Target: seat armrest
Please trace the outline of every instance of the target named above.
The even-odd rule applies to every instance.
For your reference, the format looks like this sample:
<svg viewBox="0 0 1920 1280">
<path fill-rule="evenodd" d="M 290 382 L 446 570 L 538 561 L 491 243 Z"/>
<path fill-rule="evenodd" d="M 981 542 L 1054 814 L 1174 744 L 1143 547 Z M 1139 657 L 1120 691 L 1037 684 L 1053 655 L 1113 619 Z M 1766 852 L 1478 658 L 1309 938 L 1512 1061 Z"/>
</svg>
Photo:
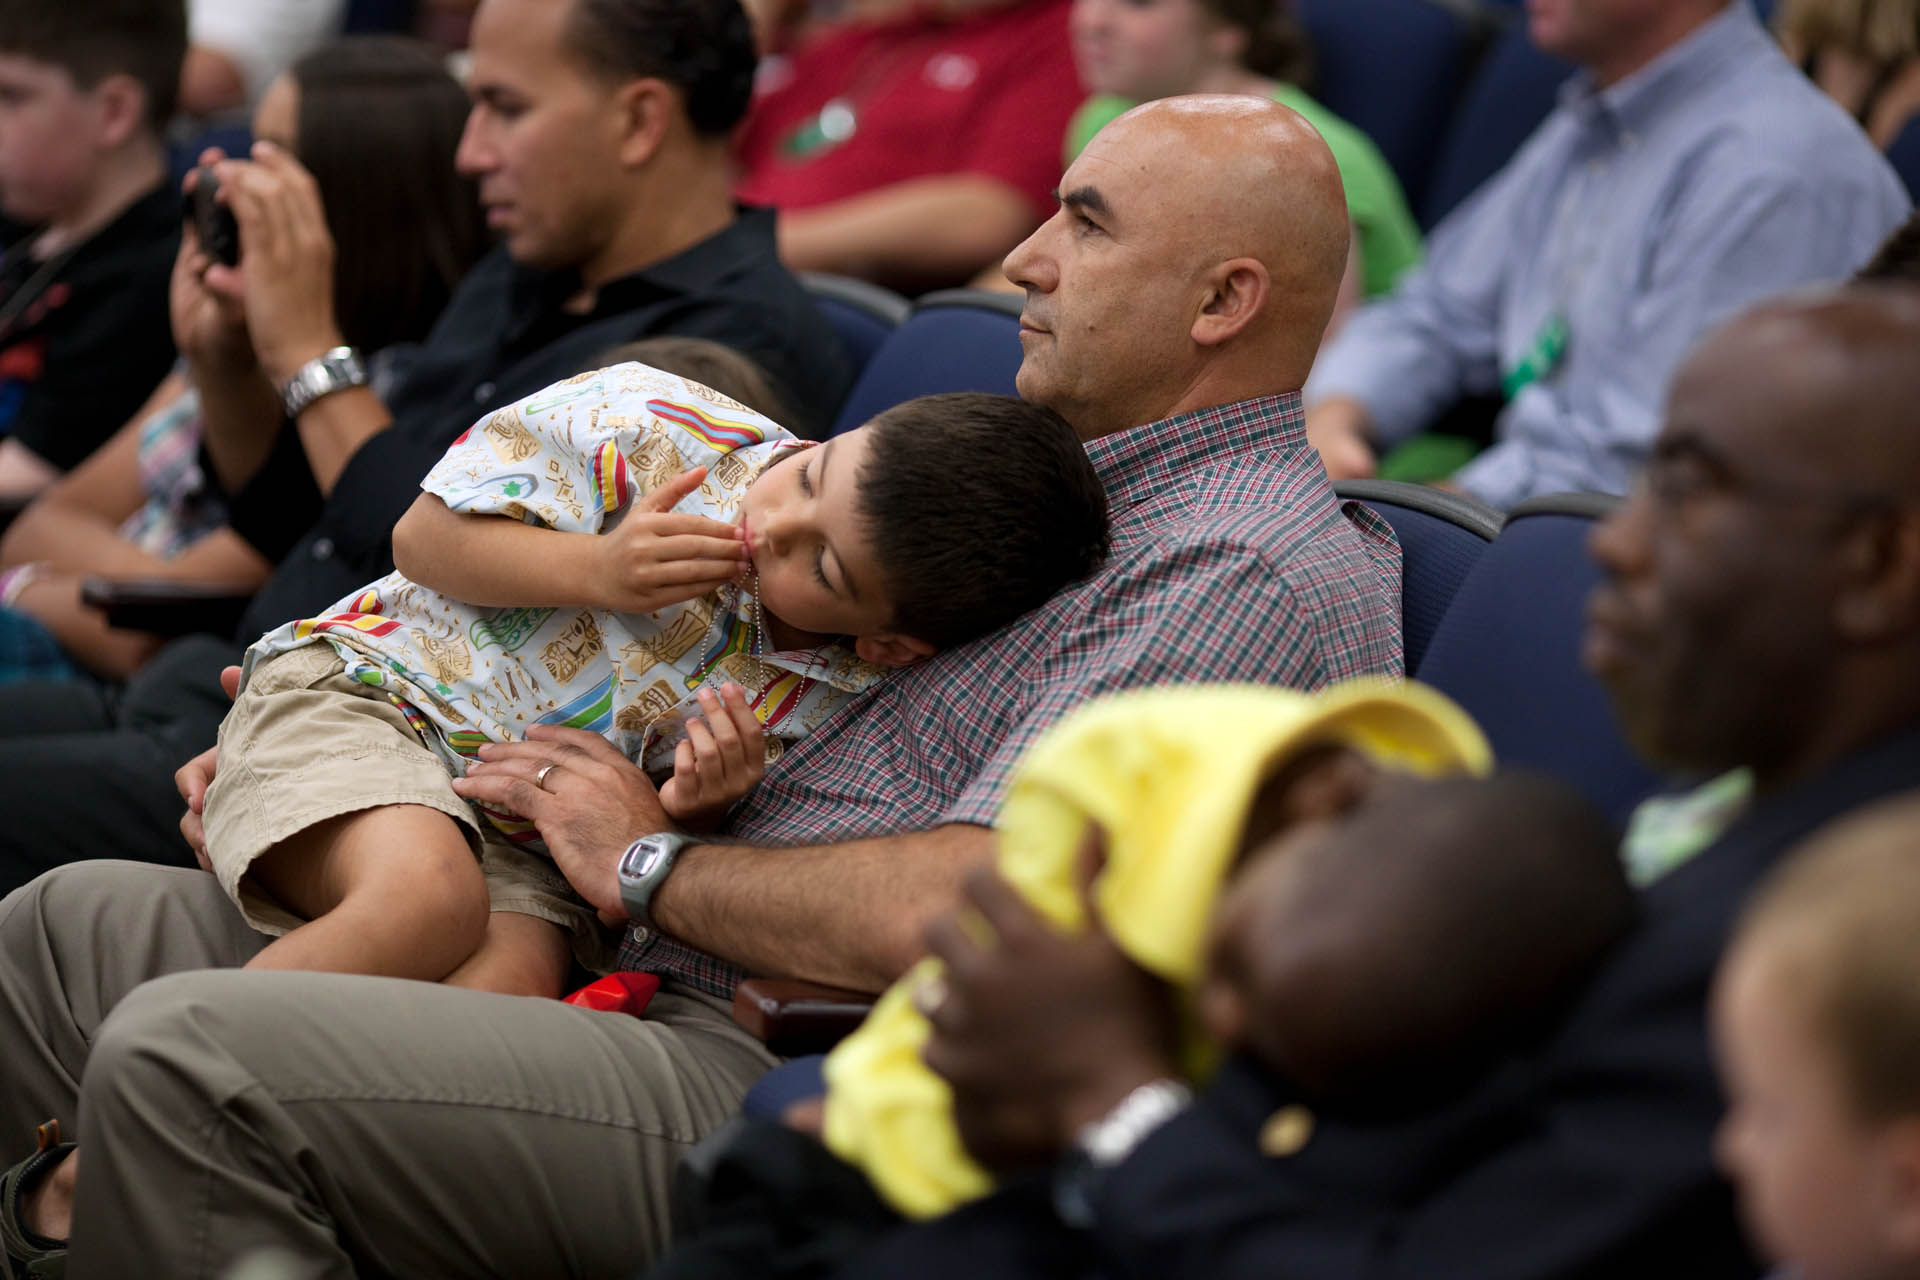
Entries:
<svg viewBox="0 0 1920 1280">
<path fill-rule="evenodd" d="M 771 1052 L 784 1057 L 826 1051 L 855 1029 L 871 1009 L 873 995 L 795 980 L 756 978 L 743 981 L 735 990 L 732 1013 L 736 1022 L 764 1043 Z"/>
<path fill-rule="evenodd" d="M 87 605 L 103 612 L 110 627 L 173 636 L 207 633 L 232 635 L 251 596 L 230 586 L 162 579 L 120 580 L 91 577 L 82 582 L 81 599 Z"/>
</svg>

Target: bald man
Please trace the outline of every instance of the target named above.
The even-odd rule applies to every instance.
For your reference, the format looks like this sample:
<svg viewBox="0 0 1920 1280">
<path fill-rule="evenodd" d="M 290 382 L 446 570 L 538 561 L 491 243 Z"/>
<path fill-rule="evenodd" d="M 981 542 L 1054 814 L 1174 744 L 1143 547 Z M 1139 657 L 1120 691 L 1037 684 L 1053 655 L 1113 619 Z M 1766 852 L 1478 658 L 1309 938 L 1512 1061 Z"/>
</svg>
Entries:
<svg viewBox="0 0 1920 1280">
<path fill-rule="evenodd" d="M 208 875 L 107 862 L 53 872 L 0 902 L 0 1131 L 25 1152 L 35 1123 L 57 1115 L 80 1151 L 45 1153 L 17 1179 L 20 1229 L 54 1250 L 71 1237 L 70 1276 L 213 1274 L 254 1247 L 279 1247 L 301 1259 L 300 1275 L 623 1275 L 656 1253 L 667 1233 L 667 1186 L 679 1152 L 733 1112 L 743 1091 L 774 1059 L 731 1024 L 726 997 L 746 971 L 878 991 L 919 955 L 921 924 L 953 902 L 962 874 L 988 859 L 1008 770 L 1029 741 L 1082 700 L 1116 689 L 1178 681 L 1266 681 L 1310 689 L 1353 675 L 1400 672 L 1398 546 L 1372 512 L 1336 501 L 1304 432 L 1298 393 L 1341 280 L 1348 225 L 1332 155 L 1297 115 L 1257 98 L 1154 102 L 1111 124 L 1064 175 L 1059 211 L 1006 261 L 1027 296 L 1020 389 L 1077 425 L 1110 494 L 1114 551 L 1103 571 L 1007 629 L 902 673 L 785 753 L 718 839 L 667 843 L 649 867 L 620 869 L 630 845 L 670 829 L 647 778 L 596 735 L 561 730 L 493 752 L 460 785 L 465 795 L 530 817 L 575 889 L 615 921 L 637 915 L 623 965 L 665 976 L 644 1022 L 538 1001 L 358 977 L 232 970 L 261 948 Z"/>
<path fill-rule="evenodd" d="M 1018 897 L 969 884 L 1005 937 L 1043 938 L 1020 955 L 989 947 L 948 968 L 947 1001 L 969 1016 L 934 1024 L 926 1058 L 948 1065 L 963 1134 L 1030 1167 L 1061 1151 L 1057 1181 L 1029 1180 L 941 1221 L 897 1232 L 845 1272 L 852 1277 L 1103 1276 L 1195 1280 L 1469 1277 L 1473 1280 L 1757 1274 L 1710 1150 L 1722 1103 L 1704 1032 L 1708 983 L 1740 902 L 1773 862 L 1827 821 L 1920 783 L 1920 444 L 1910 420 L 1920 393 L 1920 290 L 1882 284 L 1799 296 L 1749 312 L 1700 344 L 1677 373 L 1643 482 L 1591 540 L 1605 576 L 1592 597 L 1583 657 L 1608 687 L 1627 736 L 1651 762 L 1709 782 L 1714 806 L 1697 805 L 1658 842 L 1668 857 L 1641 870 L 1640 922 L 1539 1040 L 1446 1107 L 1400 1111 L 1318 1111 L 1268 1063 L 1242 1052 L 1191 1107 L 1154 1110 L 1129 1101 L 1176 1074 L 1162 1031 L 1171 1016 L 1108 941 L 1025 929 Z M 1217 956 L 1256 1020 L 1285 1035 L 1283 941 L 1272 928 L 1288 885 L 1276 876 L 1270 900 L 1241 898 L 1214 938 Z M 1054 1216 L 1062 1201 L 1080 1208 L 1074 1230 Z"/>
</svg>

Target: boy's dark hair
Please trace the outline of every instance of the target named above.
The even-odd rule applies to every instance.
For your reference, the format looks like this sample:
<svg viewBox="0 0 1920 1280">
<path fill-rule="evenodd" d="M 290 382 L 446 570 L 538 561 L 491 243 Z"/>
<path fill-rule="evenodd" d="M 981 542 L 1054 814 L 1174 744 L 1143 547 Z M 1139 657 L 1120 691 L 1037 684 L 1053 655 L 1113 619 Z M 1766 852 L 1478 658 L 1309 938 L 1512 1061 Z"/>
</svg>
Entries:
<svg viewBox="0 0 1920 1280">
<path fill-rule="evenodd" d="M 687 116 L 696 133 L 709 138 L 724 138 L 744 116 L 751 96 L 757 56 L 750 24 L 740 0 L 575 0 L 566 27 L 566 43 L 574 55 L 608 80 L 656 78 L 677 86 L 683 97 Z"/>
<path fill-rule="evenodd" d="M 1912 215 L 1883 242 L 1872 258 L 1854 277 L 1857 282 L 1887 281 L 1912 283 L 1920 281 L 1920 211 Z"/>
<path fill-rule="evenodd" d="M 298 92 L 295 151 L 321 190 L 329 229 L 336 245 L 335 304 L 341 327 L 350 344 L 368 351 L 423 340 L 461 279 L 489 245 L 475 182 L 456 173 L 453 161 L 469 107 L 465 93 L 445 68 L 444 54 L 427 42 L 400 36 L 356 36 L 333 41 L 301 57 L 289 70 Z"/>
<path fill-rule="evenodd" d="M 714 340 L 682 335 L 658 335 L 624 343 L 604 353 L 591 368 L 598 368 L 620 363 L 635 362 L 694 381 L 733 399 L 774 422 L 785 424 L 792 419 L 782 396 L 774 390 L 773 379 L 751 358 Z"/>
<path fill-rule="evenodd" d="M 1273 1064 L 1333 1105 L 1366 1112 L 1423 1106 L 1483 1077 L 1491 1066 L 1553 1021 L 1569 994 L 1632 923 L 1635 907 L 1610 824 L 1578 792 L 1543 775 L 1507 771 L 1490 779 L 1456 778 L 1392 787 L 1349 819 L 1333 842 L 1306 850 L 1290 918 L 1289 1011 L 1278 1034 L 1296 1061 Z"/>
<path fill-rule="evenodd" d="M 181 68 L 187 50 L 186 0 L 0 0 L 0 50 L 64 69 L 79 87 L 90 89 L 112 75 L 131 76 L 145 91 L 145 125 L 157 138 L 177 106 Z"/>
<path fill-rule="evenodd" d="M 859 506 L 895 610 L 895 629 L 945 650 L 1005 625 L 1095 569 L 1107 552 L 1107 503 L 1101 483 L 1074 431 L 1054 412 L 1008 396 L 956 393 L 922 397 L 887 410 L 867 424 L 872 439 L 859 480 Z"/>
</svg>

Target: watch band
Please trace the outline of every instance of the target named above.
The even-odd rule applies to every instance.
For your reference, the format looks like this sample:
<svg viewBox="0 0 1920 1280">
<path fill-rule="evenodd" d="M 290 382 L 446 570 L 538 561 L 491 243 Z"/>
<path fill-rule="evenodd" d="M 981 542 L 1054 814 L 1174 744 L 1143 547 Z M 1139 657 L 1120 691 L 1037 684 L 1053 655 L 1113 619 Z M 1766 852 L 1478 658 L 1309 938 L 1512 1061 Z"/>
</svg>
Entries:
<svg viewBox="0 0 1920 1280">
<path fill-rule="evenodd" d="M 692 837 L 678 832 L 660 832 L 643 836 L 631 843 L 622 856 L 617 871 L 622 904 L 634 926 L 652 928 L 651 902 L 672 869 L 682 849 L 694 842 Z"/>
<path fill-rule="evenodd" d="M 1055 1169 L 1052 1194 L 1056 1213 L 1067 1226 L 1086 1229 L 1094 1223 L 1096 1198 L 1108 1172 L 1127 1158 L 1150 1135 L 1189 1106 L 1194 1098 L 1191 1088 L 1180 1080 L 1161 1079 L 1137 1087 L 1102 1118 L 1083 1127 Z"/>
<path fill-rule="evenodd" d="M 369 376 L 357 352 L 352 347 L 343 346 L 332 349 L 300 366 L 279 389 L 283 410 L 289 418 L 296 418 L 319 399 L 339 391 L 367 385 Z"/>
</svg>

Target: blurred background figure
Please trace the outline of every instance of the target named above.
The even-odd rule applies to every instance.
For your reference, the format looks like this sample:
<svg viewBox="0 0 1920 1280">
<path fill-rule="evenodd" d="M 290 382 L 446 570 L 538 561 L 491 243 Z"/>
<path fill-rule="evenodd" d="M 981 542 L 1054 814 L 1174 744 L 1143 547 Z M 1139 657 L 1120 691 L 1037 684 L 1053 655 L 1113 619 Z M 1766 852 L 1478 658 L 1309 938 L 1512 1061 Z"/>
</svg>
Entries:
<svg viewBox="0 0 1920 1280">
<path fill-rule="evenodd" d="M 474 183 L 454 175 L 453 158 L 469 105 L 435 47 L 405 37 L 361 37 L 337 41 L 306 55 L 270 86 L 253 116 L 254 137 L 288 148 L 315 177 L 335 245 L 334 293 L 341 325 L 350 344 L 372 354 L 375 380 L 389 381 L 436 320 L 455 285 L 487 246 Z M 0 546 L 0 681 L 67 676 L 81 667 L 114 679 L 129 675 L 159 645 L 158 637 L 108 629 L 102 616 L 79 601 L 83 577 L 170 578 L 253 590 L 272 566 L 227 524 L 227 510 L 202 467 L 200 398 L 189 369 L 170 376 L 141 413 L 19 517 Z M 189 243 L 175 267 L 171 313 L 175 337 L 184 351 L 204 348 L 207 334 L 233 322 L 226 307 L 192 271 L 198 247 Z M 281 431 L 279 421 L 258 423 L 258 437 L 271 442 Z"/>
<path fill-rule="evenodd" d="M 1377 147 L 1365 134 L 1318 103 L 1303 86 L 1312 84 L 1313 58 L 1309 40 L 1286 0 L 1074 0 L 1070 17 L 1073 50 L 1082 81 L 1092 94 L 1074 115 L 1066 136 L 1065 161 L 1070 164 L 1100 128 L 1139 101 L 1188 93 L 1236 93 L 1267 97 L 1300 113 L 1324 136 L 1339 167 L 1354 228 L 1354 247 L 1332 328 L 1355 301 L 1386 292 L 1421 257 L 1421 237 L 1397 178 Z"/>
<path fill-rule="evenodd" d="M 779 209 L 779 253 L 788 267 L 863 277 L 909 292 L 965 282 L 1000 259 L 1053 210 L 1052 188 L 1060 175 L 1059 141 L 1081 95 L 1066 28 L 1070 0 L 944 0 L 913 6 L 896 3 L 866 6 L 844 20 L 808 30 L 791 51 L 762 61 L 750 115 L 738 140 L 739 198 Z M 760 41 L 778 39 L 761 11 Z"/>
<path fill-rule="evenodd" d="M 1920 109 L 1920 0 L 1784 0 L 1775 18 L 1775 29 L 1786 52 L 1824 91 L 1859 121 L 1877 147 L 1886 152 Z"/>
<path fill-rule="evenodd" d="M 189 48 L 182 68 L 180 110 L 189 116 L 204 116 L 248 108 L 261 100 L 269 86 L 301 56 L 341 32 L 348 0 L 189 0 Z"/>
</svg>

